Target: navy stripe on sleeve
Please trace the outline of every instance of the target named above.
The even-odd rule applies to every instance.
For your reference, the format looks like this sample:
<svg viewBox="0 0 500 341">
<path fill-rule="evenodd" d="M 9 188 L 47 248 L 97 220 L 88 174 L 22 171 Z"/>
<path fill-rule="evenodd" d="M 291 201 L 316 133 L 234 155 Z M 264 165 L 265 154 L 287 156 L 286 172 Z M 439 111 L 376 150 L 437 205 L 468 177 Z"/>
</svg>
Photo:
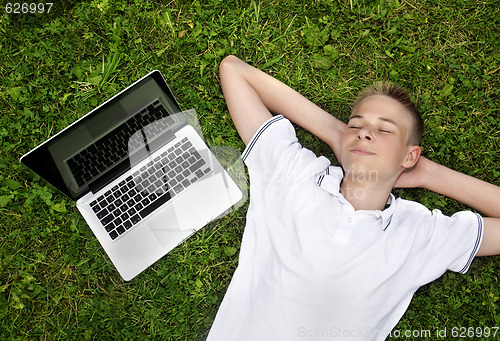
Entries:
<svg viewBox="0 0 500 341">
<path fill-rule="evenodd" d="M 257 141 L 262 134 L 269 126 L 278 121 L 282 119 L 285 119 L 285 117 L 281 115 L 277 115 L 269 120 L 261 126 L 252 139 L 246 148 L 242 156 L 243 161 L 245 161 Z"/>
<path fill-rule="evenodd" d="M 478 231 L 474 247 L 472 252 L 466 265 L 458 272 L 463 274 L 467 271 L 471 264 L 476 254 L 479 249 L 481 243 L 483 231 L 483 221 L 480 215 L 476 214 L 478 221 Z"/>
</svg>

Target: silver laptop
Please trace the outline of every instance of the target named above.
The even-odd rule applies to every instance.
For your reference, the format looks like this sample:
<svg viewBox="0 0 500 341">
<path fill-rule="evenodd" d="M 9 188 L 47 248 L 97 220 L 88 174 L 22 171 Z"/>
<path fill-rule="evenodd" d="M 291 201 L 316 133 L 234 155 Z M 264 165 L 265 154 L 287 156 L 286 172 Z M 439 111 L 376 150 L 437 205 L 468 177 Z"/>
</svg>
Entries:
<svg viewBox="0 0 500 341">
<path fill-rule="evenodd" d="M 191 122 L 188 115 L 182 111 L 160 72 L 153 71 L 29 152 L 21 158 L 21 162 L 76 202 L 77 207 L 124 280 L 130 280 L 166 254 L 192 234 L 239 202 L 242 197 L 242 192 L 211 152 Z"/>
</svg>

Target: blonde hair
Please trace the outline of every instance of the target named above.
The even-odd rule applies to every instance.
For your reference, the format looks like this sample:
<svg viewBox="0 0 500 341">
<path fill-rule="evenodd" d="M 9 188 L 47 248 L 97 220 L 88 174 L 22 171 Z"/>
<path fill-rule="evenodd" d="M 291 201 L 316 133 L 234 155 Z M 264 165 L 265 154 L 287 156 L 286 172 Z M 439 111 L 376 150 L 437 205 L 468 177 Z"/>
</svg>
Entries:
<svg viewBox="0 0 500 341">
<path fill-rule="evenodd" d="M 377 95 L 381 95 L 389 97 L 397 101 L 407 109 L 412 118 L 411 131 L 408 137 L 408 143 L 412 145 L 418 145 L 423 134 L 424 124 L 420 113 L 407 90 L 400 86 L 391 82 L 381 81 L 374 84 L 362 90 L 352 106 L 351 114 L 354 113 L 358 106 L 365 100 L 370 97 Z"/>
</svg>

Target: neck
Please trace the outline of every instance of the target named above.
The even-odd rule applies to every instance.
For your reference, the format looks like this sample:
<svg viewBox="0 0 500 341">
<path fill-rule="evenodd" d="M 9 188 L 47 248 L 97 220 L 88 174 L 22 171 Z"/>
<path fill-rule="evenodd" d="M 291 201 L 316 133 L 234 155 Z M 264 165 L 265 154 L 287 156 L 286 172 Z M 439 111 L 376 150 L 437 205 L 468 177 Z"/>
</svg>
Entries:
<svg viewBox="0 0 500 341">
<path fill-rule="evenodd" d="M 392 185 L 378 182 L 362 181 L 356 181 L 345 176 L 340 187 L 340 191 L 344 197 L 348 200 L 355 210 L 383 210 L 386 204 L 393 186 Z"/>
</svg>

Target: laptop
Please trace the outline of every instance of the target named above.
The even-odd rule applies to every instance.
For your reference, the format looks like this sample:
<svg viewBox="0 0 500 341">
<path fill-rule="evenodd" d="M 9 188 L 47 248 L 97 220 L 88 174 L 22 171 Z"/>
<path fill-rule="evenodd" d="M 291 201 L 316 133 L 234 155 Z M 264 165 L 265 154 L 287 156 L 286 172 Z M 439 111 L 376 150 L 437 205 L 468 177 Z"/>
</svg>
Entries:
<svg viewBox="0 0 500 341">
<path fill-rule="evenodd" d="M 21 162 L 60 191 L 72 199 L 123 279 L 127 281 L 132 279 L 208 223 L 229 210 L 242 199 L 242 192 L 213 154 L 192 122 L 189 112 L 183 112 L 160 72 L 155 70 L 134 83 L 84 116 L 21 157 Z"/>
</svg>

